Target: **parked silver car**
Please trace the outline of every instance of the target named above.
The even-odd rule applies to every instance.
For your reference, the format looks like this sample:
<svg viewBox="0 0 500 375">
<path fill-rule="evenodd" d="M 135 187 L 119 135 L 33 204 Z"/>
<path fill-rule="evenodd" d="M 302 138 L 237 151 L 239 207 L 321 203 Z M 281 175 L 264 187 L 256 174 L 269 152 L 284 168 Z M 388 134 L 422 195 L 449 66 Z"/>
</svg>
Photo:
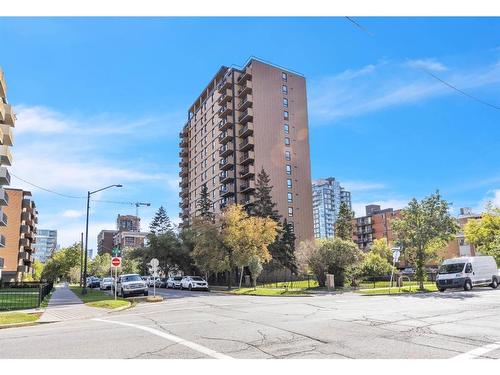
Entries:
<svg viewBox="0 0 500 375">
<path fill-rule="evenodd" d="M 142 279 L 140 275 L 136 274 L 127 274 L 119 276 L 116 287 L 117 289 L 117 294 L 122 297 L 126 297 L 130 295 L 138 294 L 142 294 L 147 297 L 148 293 L 148 286 Z"/>
<path fill-rule="evenodd" d="M 100 290 L 106 290 L 111 289 L 114 283 L 114 279 L 111 277 L 106 277 L 102 279 L 100 283 Z"/>
<path fill-rule="evenodd" d="M 176 288 L 180 288 L 182 279 L 184 277 L 180 276 L 172 276 L 167 279 L 167 288 L 171 288 L 175 289 Z"/>
<path fill-rule="evenodd" d="M 186 276 L 181 279 L 180 289 L 187 289 L 191 290 L 196 289 L 209 290 L 208 283 L 202 277 L 198 276 Z"/>
</svg>

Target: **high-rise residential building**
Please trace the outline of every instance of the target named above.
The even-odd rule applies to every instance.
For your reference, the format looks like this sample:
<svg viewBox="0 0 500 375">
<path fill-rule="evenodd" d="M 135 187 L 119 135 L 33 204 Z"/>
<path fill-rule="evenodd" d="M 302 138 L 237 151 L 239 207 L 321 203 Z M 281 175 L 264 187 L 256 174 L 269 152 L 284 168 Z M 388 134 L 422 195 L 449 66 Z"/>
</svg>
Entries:
<svg viewBox="0 0 500 375">
<path fill-rule="evenodd" d="M 353 241 L 356 242 L 361 250 L 368 251 L 372 243 L 376 239 L 386 238 L 389 244 L 395 239 L 391 225 L 392 220 L 400 217 L 400 210 L 394 210 L 393 208 L 381 209 L 380 205 L 367 205 L 365 208 L 366 212 L 365 216 L 355 218 L 352 221 L 354 228 Z"/>
<path fill-rule="evenodd" d="M 7 88 L 3 71 L 0 67 L 0 227 L 6 227 L 8 218 L 4 208 L 9 203 L 9 197 L 5 190 L 1 187 L 10 185 L 10 175 L 6 166 L 10 166 L 12 162 L 12 157 L 9 148 L 13 143 L 13 129 L 15 124 L 16 118 L 12 108 L 7 99 Z M 2 235 L 0 235 L 0 274 L 5 267 L 6 262 L 5 255 L 6 238 Z M 8 263 L 12 264 L 12 258 Z"/>
<path fill-rule="evenodd" d="M 304 76 L 295 72 L 251 58 L 243 68 L 221 67 L 188 110 L 188 119 L 180 134 L 180 188 L 182 225 L 188 225 L 197 214 L 197 205 L 203 186 L 207 186 L 209 197 L 213 203 L 213 210 L 216 215 L 227 206 L 236 203 L 247 206 L 252 203 L 255 187 L 256 175 L 264 168 L 271 180 L 273 199 L 280 215 L 292 224 L 298 241 L 313 239 L 312 220 L 312 205 L 306 83 Z"/>
<path fill-rule="evenodd" d="M 313 208 L 314 234 L 315 238 L 327 238 L 334 237 L 335 233 L 334 225 L 335 225 L 339 212 L 341 203 L 345 202 L 351 211 L 351 196 L 350 192 L 345 190 L 335 178 L 330 177 L 325 179 L 320 179 L 313 182 L 312 188 Z"/>
<path fill-rule="evenodd" d="M 22 280 L 23 276 L 30 274 L 32 270 L 33 255 L 34 249 L 33 245 L 36 240 L 35 236 L 37 232 L 36 225 L 38 222 L 38 214 L 35 203 L 31 198 L 31 192 L 19 189 L 5 189 L 8 195 L 8 205 L 4 207 L 5 212 L 2 219 L 4 225 L 0 227 L 0 234 L 5 240 L 5 246 L 0 250 L 2 258 L 4 258 L 4 267 L 2 271 L 2 281 L 18 281 Z"/>
<path fill-rule="evenodd" d="M 101 230 L 97 238 L 97 251 L 99 255 L 101 255 L 108 252 L 110 255 L 114 246 L 114 237 L 117 232 L 116 230 Z"/>
<path fill-rule="evenodd" d="M 35 237 L 36 241 L 34 245 L 34 258 L 38 260 L 42 263 L 45 263 L 50 256 L 57 248 L 57 230 L 38 229 Z"/>
<path fill-rule="evenodd" d="M 138 216 L 130 215 L 118 215 L 116 222 L 116 230 L 103 230 L 98 234 L 97 241 L 97 251 L 99 255 L 106 253 L 111 253 L 113 248 L 117 247 L 122 250 L 126 248 L 137 248 L 144 247 L 146 237 L 148 233 L 140 232 L 140 219 Z"/>
</svg>

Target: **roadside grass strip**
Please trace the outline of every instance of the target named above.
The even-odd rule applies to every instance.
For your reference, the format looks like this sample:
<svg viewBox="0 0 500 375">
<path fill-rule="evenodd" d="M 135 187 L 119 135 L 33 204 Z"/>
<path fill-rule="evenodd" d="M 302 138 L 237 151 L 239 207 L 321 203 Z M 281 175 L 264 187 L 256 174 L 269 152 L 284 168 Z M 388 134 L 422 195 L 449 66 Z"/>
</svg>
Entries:
<svg viewBox="0 0 500 375">
<path fill-rule="evenodd" d="M 39 318 L 39 314 L 33 314 L 21 312 L 11 312 L 7 313 L 0 313 L 0 327 L 5 326 L 13 325 L 14 324 L 29 323 L 37 321 Z"/>
<path fill-rule="evenodd" d="M 116 301 L 113 296 L 102 291 L 93 289 L 87 288 L 87 294 L 84 295 L 81 293 L 82 289 L 78 286 L 70 286 L 70 289 L 88 306 L 102 308 L 110 309 L 114 309 L 124 307 L 130 305 L 130 301 L 118 297 Z"/>
<path fill-rule="evenodd" d="M 302 289 L 297 289 L 275 288 L 267 288 L 257 287 L 256 289 L 252 288 L 244 288 L 236 289 L 228 291 L 228 293 L 239 295 L 244 295 L 265 296 L 307 296 L 308 294 Z"/>
<path fill-rule="evenodd" d="M 94 321 L 102 322 L 130 327 L 148 332 L 152 334 L 163 338 L 170 341 L 187 347 L 193 350 L 206 355 L 213 358 L 218 359 L 234 359 L 227 355 L 220 353 L 196 343 L 192 342 L 156 329 L 145 326 L 135 324 L 96 318 L 95 317 Z"/>
<path fill-rule="evenodd" d="M 437 292 L 438 289 L 434 283 L 426 283 L 423 290 L 418 289 L 418 286 L 406 286 L 399 288 L 400 287 L 386 288 L 379 288 L 365 289 L 357 290 L 356 293 L 366 296 L 374 295 L 378 295 L 409 294 L 422 293 Z"/>
</svg>

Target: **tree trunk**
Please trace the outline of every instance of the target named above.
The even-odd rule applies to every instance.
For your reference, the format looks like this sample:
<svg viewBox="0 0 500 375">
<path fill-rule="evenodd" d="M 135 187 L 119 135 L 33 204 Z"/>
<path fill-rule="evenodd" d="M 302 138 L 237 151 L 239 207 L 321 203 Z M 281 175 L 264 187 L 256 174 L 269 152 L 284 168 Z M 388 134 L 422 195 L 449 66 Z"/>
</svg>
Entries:
<svg viewBox="0 0 500 375">
<path fill-rule="evenodd" d="M 424 291 L 424 251 L 423 249 L 419 249 L 418 253 L 417 262 L 417 268 L 416 272 L 417 274 L 417 278 L 419 282 L 419 289 Z"/>
</svg>

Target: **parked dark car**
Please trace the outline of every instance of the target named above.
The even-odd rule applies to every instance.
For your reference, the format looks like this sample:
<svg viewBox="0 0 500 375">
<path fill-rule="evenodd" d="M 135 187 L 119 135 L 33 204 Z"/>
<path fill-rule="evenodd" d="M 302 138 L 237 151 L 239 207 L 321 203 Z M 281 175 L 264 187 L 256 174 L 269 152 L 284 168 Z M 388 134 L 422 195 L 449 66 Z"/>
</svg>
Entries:
<svg viewBox="0 0 500 375">
<path fill-rule="evenodd" d="M 168 278 L 162 277 L 164 278 L 160 278 L 160 280 L 159 287 L 162 288 L 167 288 L 167 282 Z"/>
</svg>

